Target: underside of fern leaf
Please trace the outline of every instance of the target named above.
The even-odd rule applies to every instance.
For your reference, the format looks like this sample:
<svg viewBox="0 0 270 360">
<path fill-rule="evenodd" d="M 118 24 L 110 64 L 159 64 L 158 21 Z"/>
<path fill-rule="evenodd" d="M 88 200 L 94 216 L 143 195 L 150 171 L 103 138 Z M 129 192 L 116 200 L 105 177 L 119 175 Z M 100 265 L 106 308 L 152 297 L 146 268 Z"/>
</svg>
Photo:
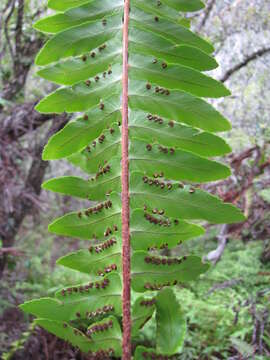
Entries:
<svg viewBox="0 0 270 360">
<path fill-rule="evenodd" d="M 88 275 L 89 282 L 62 288 L 53 297 L 34 300 L 21 305 L 23 310 L 36 316 L 36 323 L 95 358 L 121 357 L 125 360 L 131 360 L 131 342 L 154 315 L 156 320 L 156 340 L 151 350 L 138 345 L 133 359 L 169 359 L 181 351 L 186 331 L 185 318 L 172 288 L 197 279 L 210 268 L 198 256 L 184 256 L 177 258 L 162 256 L 162 250 L 178 247 L 185 241 L 203 234 L 204 230 L 198 221 L 218 224 L 239 222 L 245 219 L 237 208 L 200 189 L 200 184 L 225 178 L 230 175 L 230 168 L 212 158 L 230 153 L 230 146 L 216 134 L 230 129 L 230 123 L 203 98 L 219 98 L 230 94 L 224 85 L 202 73 L 217 67 L 211 44 L 191 31 L 184 13 L 200 10 L 204 4 L 198 0 L 49 0 L 48 6 L 57 13 L 35 23 L 35 29 L 50 34 L 50 39 L 37 56 L 36 63 L 40 68 L 38 75 L 61 86 L 37 105 L 37 110 L 43 113 L 76 113 L 65 127 L 50 139 L 43 153 L 44 160 L 64 159 L 85 173 L 85 177 L 69 176 L 49 180 L 43 185 L 44 189 L 76 197 L 89 202 L 88 207 L 55 220 L 48 228 L 53 233 L 85 240 L 85 248 L 67 255 L 58 260 L 58 264 Z M 131 287 L 136 301 L 130 301 Z"/>
</svg>

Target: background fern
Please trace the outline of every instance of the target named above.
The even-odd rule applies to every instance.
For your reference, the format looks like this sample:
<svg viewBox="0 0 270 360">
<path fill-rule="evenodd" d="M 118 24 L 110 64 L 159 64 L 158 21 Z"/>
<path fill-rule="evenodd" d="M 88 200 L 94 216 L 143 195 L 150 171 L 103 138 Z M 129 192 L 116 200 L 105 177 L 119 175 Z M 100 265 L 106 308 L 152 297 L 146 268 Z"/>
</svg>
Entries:
<svg viewBox="0 0 270 360">
<path fill-rule="evenodd" d="M 186 329 L 183 312 L 171 288 L 189 281 L 195 280 L 210 267 L 197 256 L 174 258 L 160 255 L 161 250 L 177 247 L 184 241 L 204 233 L 197 220 L 219 223 L 241 222 L 244 218 L 239 210 L 200 189 L 199 184 L 224 178 L 230 175 L 229 167 L 210 159 L 230 152 L 229 145 L 215 133 L 231 129 L 229 122 L 202 98 L 218 98 L 231 94 L 222 84 L 202 73 L 218 66 L 211 54 L 214 50 L 211 44 L 190 31 L 188 19 L 178 13 L 201 10 L 203 3 L 197 0 L 173 0 L 151 1 L 131 0 L 129 28 L 129 111 L 130 231 L 132 248 L 131 281 L 133 292 L 146 294 L 137 298 L 132 310 L 132 334 L 135 338 L 141 328 L 156 314 L 156 350 L 137 346 L 134 359 L 145 359 L 160 355 L 165 358 L 181 351 Z M 49 180 L 43 188 L 89 201 L 87 208 L 64 216 L 54 221 L 49 227 L 50 232 L 86 240 L 86 248 L 70 254 L 58 260 L 58 264 L 89 275 L 89 282 L 66 288 L 56 293 L 54 298 L 45 298 L 28 302 L 20 307 L 37 317 L 36 323 L 84 351 L 103 358 L 114 356 L 121 357 L 122 332 L 121 328 L 122 308 L 121 215 L 122 211 L 121 188 L 122 57 L 123 1 L 73 0 L 50 0 L 48 6 L 58 12 L 36 23 L 34 28 L 53 35 L 37 56 L 36 64 L 42 67 L 38 74 L 42 77 L 62 86 L 39 103 L 36 110 L 45 113 L 80 112 L 57 134 L 52 137 L 44 150 L 43 160 L 66 159 L 85 173 L 85 178 L 71 176 Z"/>
</svg>

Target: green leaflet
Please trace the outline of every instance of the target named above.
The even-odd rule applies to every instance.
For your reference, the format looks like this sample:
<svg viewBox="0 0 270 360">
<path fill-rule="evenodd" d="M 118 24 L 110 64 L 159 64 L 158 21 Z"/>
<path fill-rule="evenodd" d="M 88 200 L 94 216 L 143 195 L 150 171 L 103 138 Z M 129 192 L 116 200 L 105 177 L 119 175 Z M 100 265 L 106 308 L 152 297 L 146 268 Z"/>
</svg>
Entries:
<svg viewBox="0 0 270 360">
<path fill-rule="evenodd" d="M 166 216 L 184 219 L 199 219 L 208 221 L 212 223 L 237 223 L 245 220 L 244 216 L 239 209 L 230 204 L 224 203 L 218 198 L 203 191 L 198 189 L 194 189 L 189 186 L 178 185 L 178 183 L 170 181 L 165 181 L 162 177 L 160 181 L 165 184 L 164 189 L 160 186 L 150 185 L 156 179 L 149 177 L 146 184 L 144 181 L 144 174 L 140 173 L 133 173 L 130 180 L 131 208 L 142 208 L 146 204 L 149 209 L 164 209 Z"/>
<path fill-rule="evenodd" d="M 173 259 L 164 257 L 157 257 L 149 255 L 149 253 L 141 251 L 136 251 L 132 257 L 132 288 L 137 292 L 144 292 L 150 290 L 159 290 L 167 286 L 173 286 L 190 281 L 196 280 L 199 276 L 207 271 L 210 266 L 207 264 L 202 264 L 201 259 L 195 256 L 190 256 L 186 258 Z"/>
<path fill-rule="evenodd" d="M 155 310 L 155 298 L 151 298 L 139 297 L 135 302 L 132 307 L 132 336 L 134 337 L 138 335 L 140 330 L 141 330 L 144 326 L 152 317 Z"/>
<path fill-rule="evenodd" d="M 147 56 L 152 57 L 152 63 L 159 59 L 161 64 L 163 61 L 167 61 L 168 63 L 186 66 L 200 71 L 204 71 L 208 70 L 215 69 L 218 65 L 214 59 L 203 52 L 194 47 L 190 46 L 183 45 L 175 47 L 176 46 L 170 47 L 173 51 L 163 52 L 158 48 L 154 48 L 155 43 L 153 42 L 149 43 L 151 44 L 146 43 L 143 47 L 141 42 L 134 44 L 131 48 L 131 52 L 135 54 L 137 53 L 143 55 Z"/>
<path fill-rule="evenodd" d="M 134 139 L 131 144 L 129 153 L 130 163 L 130 170 L 144 172 L 146 175 L 153 176 L 153 174 L 163 172 L 166 178 L 176 180 L 187 180 L 195 182 L 202 182 L 212 181 L 225 178 L 230 175 L 230 171 L 228 167 L 219 163 L 205 159 L 194 154 L 177 149 L 163 147 L 157 144 L 151 145 L 136 139 Z"/>
<path fill-rule="evenodd" d="M 158 224 L 149 221 L 146 217 L 147 212 L 140 210 L 134 210 L 131 215 L 130 227 L 131 235 L 131 243 L 133 250 L 141 250 L 156 249 L 173 248 L 185 241 L 189 239 L 203 235 L 205 231 L 202 227 L 174 218 L 169 218 L 158 215 L 153 216 L 158 220 Z M 163 226 L 159 225 L 165 220 L 170 222 L 170 226 Z M 149 208 L 149 212 L 151 213 L 152 208 Z M 159 210 L 163 213 L 163 208 Z"/>
<path fill-rule="evenodd" d="M 119 158 L 115 158 L 110 161 L 105 166 L 105 167 L 94 176 L 87 180 L 77 177 L 68 176 L 57 178 L 52 179 L 47 181 L 43 183 L 42 188 L 48 190 L 84 199 L 95 201 L 100 201 L 105 200 L 106 196 L 112 192 L 121 192 L 120 160 Z"/>
<path fill-rule="evenodd" d="M 65 177 L 54 178 L 47 181 L 42 184 L 42 188 L 46 190 L 49 190 L 55 192 L 61 193 L 66 195 L 75 196 L 79 198 L 88 199 L 90 191 L 91 182 L 78 177 L 69 176 L 65 176 Z"/>
<path fill-rule="evenodd" d="M 94 246 L 90 246 L 89 250 L 80 250 L 76 252 L 71 253 L 57 260 L 57 264 L 76 270 L 83 273 L 90 274 L 94 276 L 99 277 L 103 276 L 109 273 L 119 272 L 121 269 L 121 240 L 119 236 L 112 236 L 107 240 Z"/>
<path fill-rule="evenodd" d="M 114 94 L 120 94 L 121 88 L 120 84 L 121 74 L 121 67 L 119 66 L 114 67 L 111 74 L 105 78 L 102 75 L 89 80 L 90 82 L 79 83 L 71 87 L 61 88 L 57 90 L 45 98 L 36 106 L 36 110 L 42 113 L 49 113 L 56 112 L 54 113 L 69 112 L 86 111 L 104 102 Z M 104 110 L 106 106 L 104 103 Z"/>
<path fill-rule="evenodd" d="M 69 157 L 69 161 L 74 165 L 79 166 L 84 172 L 92 174 L 100 168 L 106 166 L 112 157 L 120 156 L 121 148 L 121 136 L 120 131 L 118 125 L 113 125 L 110 130 L 105 130 L 103 134 L 93 144 L 89 145 L 83 153 L 77 153 Z"/>
<path fill-rule="evenodd" d="M 158 48 L 153 46 L 157 45 L 161 41 L 158 39 L 157 43 L 150 41 L 152 37 L 149 37 L 149 42 L 145 41 L 144 40 L 145 44 L 142 44 L 142 39 L 137 43 L 131 43 L 131 52 L 137 54 L 135 53 L 148 56 L 152 56 L 154 63 L 158 58 L 160 61 L 160 63 L 165 62 L 169 64 L 174 64 L 186 66 L 200 71 L 204 71 L 213 69 L 217 67 L 217 63 L 210 57 L 201 51 L 196 48 L 189 46 L 183 45 L 176 47 L 171 44 L 169 45 L 172 47 L 165 52 L 163 52 Z M 135 31 L 138 37 L 144 34 L 139 34 L 138 30 Z M 147 37 L 144 36 L 143 39 L 147 41 Z M 164 42 L 166 40 L 161 40 Z"/>
<path fill-rule="evenodd" d="M 113 323 L 113 328 L 108 330 L 104 332 L 100 332 L 91 337 L 92 339 L 87 336 L 81 331 L 67 324 L 64 324 L 56 321 L 44 319 L 38 319 L 34 322 L 38 325 L 43 327 L 48 331 L 65 340 L 69 342 L 74 346 L 78 346 L 81 350 L 87 353 L 96 353 L 101 350 L 107 351 L 111 355 L 121 356 L 121 332 L 120 327 L 116 319 L 112 317 L 110 317 L 101 322 L 91 325 L 94 326 L 102 324 L 107 323 L 111 320 Z M 114 354 L 111 353 L 110 349 L 114 349 Z"/>
<path fill-rule="evenodd" d="M 130 85 L 129 92 L 129 105 L 132 110 L 142 110 L 156 115 L 158 108 L 158 115 L 170 119 L 180 122 L 211 132 L 216 132 L 229 130 L 231 127 L 230 123 L 217 111 L 209 104 L 201 99 L 193 96 L 185 92 L 173 90 L 171 90 L 169 97 L 165 94 L 155 92 L 155 85 L 149 91 L 146 87 L 147 81 L 143 82 L 133 80 Z"/>
<path fill-rule="evenodd" d="M 110 313 L 121 314 L 121 280 L 118 274 L 109 274 L 106 278 L 109 282 L 106 288 L 96 288 L 96 284 L 102 284 L 104 280 L 92 283 L 82 284 L 75 286 L 71 286 L 64 289 L 57 293 L 55 298 L 43 298 L 36 300 L 29 301 L 21 305 L 20 308 L 27 313 L 34 315 L 39 318 L 45 318 L 58 321 L 73 321 L 78 320 L 78 318 L 86 319 L 90 318 L 90 313 L 97 312 L 95 315 L 91 314 L 91 318 L 94 318 L 98 316 L 98 310 L 102 309 L 106 306 L 110 306 L 113 310 L 107 311 Z"/>
<path fill-rule="evenodd" d="M 198 188 L 200 183 L 222 179 L 230 176 L 230 168 L 210 158 L 230 153 L 231 149 L 225 141 L 213 133 L 230 130 L 231 126 L 228 120 L 203 98 L 219 98 L 231 94 L 225 86 L 202 72 L 214 69 L 219 65 L 211 54 L 215 51 L 210 43 L 191 31 L 189 17 L 179 12 L 199 11 L 205 5 L 199 0 L 130 0 L 128 47 L 129 77 L 128 81 L 129 131 L 129 156 L 130 220 L 132 289 L 139 293 L 149 292 L 149 297 L 139 297 L 132 305 L 132 336 L 136 339 L 144 325 L 156 314 L 156 349 L 136 348 L 134 359 L 139 360 L 161 358 L 171 359 L 181 351 L 186 330 L 184 315 L 170 287 L 196 280 L 210 268 L 198 256 L 160 257 L 161 250 L 175 248 L 190 239 L 204 234 L 203 227 L 187 221 L 206 221 L 216 224 L 241 222 L 245 219 L 239 209 Z M 43 185 L 43 189 L 89 201 L 88 208 L 64 215 L 49 225 L 49 231 L 59 235 L 87 240 L 85 247 L 59 258 L 57 264 L 89 276 L 89 283 L 66 287 L 56 293 L 54 298 L 44 298 L 27 302 L 20 306 L 24 311 L 37 317 L 36 323 L 96 358 L 121 357 L 121 327 L 117 319 L 122 319 L 122 260 L 121 256 L 122 242 L 121 156 L 123 89 L 123 0 L 49 0 L 48 6 L 58 12 L 37 22 L 34 28 L 52 35 L 36 58 L 39 76 L 62 86 L 42 100 L 35 108 L 42 113 L 76 113 L 65 127 L 50 139 L 43 152 L 43 160 L 65 159 L 77 168 L 75 174 L 86 173 L 75 177 L 72 169 L 67 176 L 48 180 Z"/>
<path fill-rule="evenodd" d="M 122 58 L 121 49 L 121 37 L 117 36 L 106 43 L 106 47 L 104 50 L 95 52 L 95 56 L 93 58 L 93 54 L 87 53 L 82 56 L 68 59 L 42 68 L 38 71 L 38 75 L 43 78 L 62 85 L 73 85 L 79 82 L 86 80 L 101 73 L 103 77 L 108 75 L 107 72 L 111 65 L 120 62 Z"/>
<path fill-rule="evenodd" d="M 97 1 L 88 1 L 88 3 L 82 5 L 82 6 L 71 9 L 64 13 L 56 14 L 40 20 L 36 24 L 35 22 L 34 28 L 40 31 L 50 33 L 56 33 L 78 25 L 80 25 L 86 22 L 101 19 L 105 16 L 109 16 L 116 13 L 122 12 L 123 6 L 123 0 L 118 0 L 114 1 L 106 0 L 101 1 L 95 0 Z"/>
<path fill-rule="evenodd" d="M 91 22 L 86 23 L 73 28 L 71 28 L 57 34 L 50 39 L 41 50 L 37 56 L 36 60 L 36 64 L 40 66 L 48 65 L 49 64 L 71 56 L 77 56 L 93 50 L 101 46 L 109 40 L 116 36 L 120 30 L 122 25 L 121 16 L 118 14 L 110 17 L 107 21 L 108 26 L 105 30 L 101 21 Z"/>
<path fill-rule="evenodd" d="M 105 54 L 106 48 L 102 57 L 103 58 L 98 57 L 92 58 L 91 55 L 85 55 L 86 60 L 85 61 L 80 58 L 76 58 L 71 60 L 67 60 L 45 68 L 41 69 L 38 73 L 39 76 L 58 84 L 65 85 L 73 85 L 79 82 L 95 76 L 100 73 L 104 76 L 112 63 L 119 61 L 121 57 L 118 50 L 114 47 L 114 52 L 109 51 L 109 52 Z"/>
<path fill-rule="evenodd" d="M 136 0 L 136 7 L 133 8 L 130 14 L 131 22 L 131 28 L 134 27 L 146 31 L 150 31 L 178 45 L 183 45 L 183 44 L 191 46 L 196 47 L 206 53 L 210 53 L 214 50 L 211 44 L 206 41 L 190 31 L 190 30 L 176 22 L 170 19 L 166 18 L 166 9 L 160 7 L 160 12 L 158 13 L 158 17 L 156 17 L 157 13 L 148 13 L 150 4 L 148 2 L 143 4 L 140 1 Z M 164 15 L 164 9 L 165 11 L 165 18 Z M 212 59 L 214 63 L 216 61 Z"/>
<path fill-rule="evenodd" d="M 186 322 L 184 316 L 173 292 L 169 289 L 165 289 L 157 295 L 156 304 L 157 311 L 156 312 L 157 331 L 156 335 L 157 351 L 162 354 L 172 355 L 181 351 L 186 331 Z"/>
<path fill-rule="evenodd" d="M 59 322 L 53 320 L 43 319 L 38 319 L 34 322 L 39 326 L 40 326 L 51 333 L 75 346 L 79 347 L 82 351 L 87 352 L 89 352 L 91 348 L 92 344 L 89 339 L 85 335 L 83 332 L 67 324 Z"/>
<path fill-rule="evenodd" d="M 95 211 L 98 205 L 81 211 L 68 214 L 56 220 L 51 224 L 49 226 L 49 231 L 58 235 L 71 236 L 77 237 L 84 240 L 98 239 L 109 236 L 120 231 L 121 221 L 121 205 L 119 197 L 117 194 L 113 194 L 110 200 L 103 202 L 105 203 L 111 200 L 111 207 L 106 209 L 104 205 L 101 211 Z M 114 230 L 116 228 L 119 230 Z"/>
<path fill-rule="evenodd" d="M 122 339 L 120 326 L 117 319 L 113 317 L 110 317 L 92 325 L 88 327 L 88 332 L 92 330 L 91 335 L 90 335 L 95 345 L 94 346 L 92 351 L 95 352 L 99 351 L 101 348 L 105 347 L 110 355 L 117 356 L 121 356 L 122 351 L 121 348 L 121 339 Z M 104 329 L 96 331 L 96 327 L 101 327 Z"/>
<path fill-rule="evenodd" d="M 142 0 L 132 0 L 132 4 L 138 9 L 142 10 L 146 13 L 151 14 L 165 18 L 171 21 L 182 25 L 188 28 L 190 28 L 190 20 L 186 18 L 173 8 L 169 7 L 163 3 L 162 6 L 157 6 L 157 2 L 154 0 L 149 0 L 146 2 Z"/>
<path fill-rule="evenodd" d="M 130 72 L 129 70 L 130 79 L 139 80 L 143 80 L 147 79 L 149 83 L 153 83 L 161 87 L 167 89 L 183 90 L 194 95 L 201 97 L 209 97 L 216 98 L 230 95 L 230 93 L 223 84 L 203 74 L 198 71 L 185 66 L 175 65 L 168 65 L 164 69 L 164 62 L 160 61 L 153 63 L 153 58 L 139 55 L 134 55 L 130 61 Z M 154 89 L 157 91 L 158 88 Z"/>
<path fill-rule="evenodd" d="M 84 116 L 69 122 L 63 129 L 53 136 L 50 139 L 43 152 L 43 160 L 54 160 L 63 158 L 69 156 L 82 150 L 94 140 L 96 140 L 101 134 L 105 127 L 112 126 L 114 129 L 113 123 L 118 123 L 121 119 L 121 112 L 118 106 L 119 102 L 115 96 L 106 101 L 106 106 L 102 112 L 100 109 L 100 105 L 87 112 Z"/>
<path fill-rule="evenodd" d="M 168 63 L 184 65 L 189 66 L 196 69 L 203 70 L 211 69 L 216 68 L 217 64 L 215 60 L 200 50 L 191 46 L 187 46 L 184 42 L 177 45 L 173 42 L 168 40 L 160 35 L 148 32 L 148 33 L 138 27 L 134 27 L 130 29 L 130 53 L 138 53 L 144 55 L 150 55 L 154 58 L 158 58 Z"/>
<path fill-rule="evenodd" d="M 164 146 L 178 148 L 192 152 L 201 156 L 219 156 L 231 152 L 231 149 L 227 143 L 221 138 L 213 134 L 199 131 L 198 129 L 186 126 L 171 120 L 140 111 L 135 111 L 131 113 L 129 121 L 130 137 L 138 138 L 151 143 L 158 143 Z"/>
</svg>

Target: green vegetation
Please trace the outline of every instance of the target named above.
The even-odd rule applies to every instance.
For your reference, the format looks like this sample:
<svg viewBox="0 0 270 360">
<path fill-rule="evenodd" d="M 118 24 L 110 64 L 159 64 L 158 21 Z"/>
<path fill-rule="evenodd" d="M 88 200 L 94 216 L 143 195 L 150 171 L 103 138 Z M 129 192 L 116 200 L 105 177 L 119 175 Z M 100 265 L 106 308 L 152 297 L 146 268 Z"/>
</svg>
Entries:
<svg viewBox="0 0 270 360">
<path fill-rule="evenodd" d="M 269 286 L 270 274 L 270 265 L 264 265 L 259 261 L 263 246 L 263 242 L 259 241 L 244 243 L 238 239 L 231 239 L 224 253 L 222 260 L 197 282 L 184 287 L 175 289 L 174 292 L 188 319 L 188 331 L 184 347 L 179 359 L 184 360 L 203 359 L 226 359 L 237 350 L 242 354 L 250 348 L 254 327 L 254 319 L 250 311 L 253 300 L 256 303 L 256 315 L 263 313 L 266 309 L 270 310 L 269 305 L 270 290 Z M 52 294 L 61 288 L 63 284 L 77 283 L 86 279 L 82 274 L 59 266 L 52 267 L 52 258 L 65 252 L 65 248 L 61 249 L 59 254 L 55 254 L 56 249 L 53 245 L 52 238 L 47 237 L 38 251 L 26 261 L 20 260 L 15 266 L 14 271 L 19 273 L 23 268 L 28 268 L 26 275 L 16 286 L 13 292 L 14 299 L 23 297 L 25 301 L 38 297 Z M 194 240 L 181 249 L 181 254 L 192 251 L 198 255 L 202 255 L 216 247 L 212 232 L 211 236 Z M 135 338 L 138 343 L 146 343 L 154 347 L 155 322 L 149 322 L 142 333 Z M 37 238 L 29 235 L 24 242 L 27 248 L 35 247 Z M 267 325 L 264 337 L 265 344 L 269 344 L 270 334 L 270 329 Z M 1 312 L 11 303 L 1 301 Z M 6 339 L 2 337 L 1 347 L 5 348 Z M 254 359 L 267 359 L 267 357 L 258 356 Z M 29 320 L 31 325 L 30 318 L 25 317 L 25 321 Z M 260 293 L 264 294 L 257 298 Z M 42 253 L 42 264 L 40 259 Z M 31 332 L 27 332 L 28 337 Z"/>
</svg>

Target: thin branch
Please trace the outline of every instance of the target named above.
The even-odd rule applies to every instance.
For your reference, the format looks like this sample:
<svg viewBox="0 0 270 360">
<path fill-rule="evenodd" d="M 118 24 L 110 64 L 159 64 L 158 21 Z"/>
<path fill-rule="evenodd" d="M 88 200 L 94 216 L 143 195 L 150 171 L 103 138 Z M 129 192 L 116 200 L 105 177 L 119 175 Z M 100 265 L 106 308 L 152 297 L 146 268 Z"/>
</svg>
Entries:
<svg viewBox="0 0 270 360">
<path fill-rule="evenodd" d="M 20 62 L 20 58 L 22 50 L 22 32 L 24 13 L 24 0 L 18 0 L 18 7 L 16 24 L 15 37 L 15 56 L 14 63 L 15 67 L 19 68 Z M 15 72 L 16 74 L 16 69 Z"/>
<path fill-rule="evenodd" d="M 245 182 L 241 184 L 241 188 L 242 189 L 233 191 L 228 194 L 225 194 L 225 196 L 223 196 L 223 201 L 228 202 L 234 203 L 237 199 L 241 198 L 246 191 L 253 185 L 254 178 L 258 177 L 258 176 L 263 174 L 266 168 L 270 167 L 270 159 L 267 160 L 267 161 L 259 165 L 255 164 L 256 165 L 253 165 L 251 173 L 244 179 Z"/>
<path fill-rule="evenodd" d="M 243 282 L 243 279 L 239 278 L 241 279 L 232 279 L 228 281 L 223 282 L 223 283 L 216 284 L 207 292 L 206 296 L 208 296 L 218 290 L 222 290 L 227 288 L 231 288 L 237 285 L 242 282 Z"/>
<path fill-rule="evenodd" d="M 0 139 L 8 140 L 10 142 L 17 141 L 19 138 L 43 125 L 46 122 L 56 117 L 51 114 L 39 114 L 34 108 L 37 102 L 31 102 L 17 105 L 13 108 L 11 113 L 9 115 L 3 114 L 3 117 L 0 117 L 1 124 L 0 133 Z"/>
<path fill-rule="evenodd" d="M 14 73 L 12 79 L 5 82 L 1 92 L 0 91 L 0 96 L 4 99 L 9 101 L 13 99 L 24 87 L 27 77 L 33 63 L 35 55 L 40 48 L 42 44 L 42 38 L 38 37 L 32 40 L 28 38 L 21 46 L 21 51 L 16 61 L 16 65 Z M 29 59 L 29 62 L 22 61 L 26 58 Z"/>
<path fill-rule="evenodd" d="M 8 46 L 12 59 L 13 59 L 14 55 L 13 49 L 11 43 L 9 35 L 9 31 L 8 28 L 9 22 L 15 9 L 15 0 L 12 0 L 10 3 L 10 10 L 4 22 L 4 31 L 6 39 Z"/>
<path fill-rule="evenodd" d="M 231 68 L 225 72 L 225 73 L 220 80 L 221 82 L 225 82 L 233 75 L 238 71 L 246 66 L 251 62 L 258 59 L 259 58 L 270 52 L 270 47 L 268 48 L 264 48 L 254 52 L 248 56 L 242 61 Z"/>
<path fill-rule="evenodd" d="M 0 248 L 0 256 L 5 254 L 6 255 L 10 255 L 16 257 L 18 257 L 24 254 L 24 251 L 21 250 L 17 248 L 11 247 L 9 248 Z"/>
<path fill-rule="evenodd" d="M 11 0 L 8 10 L 8 14 L 4 21 L 4 33 L 6 41 L 4 41 L 0 53 L 0 58 L 2 58 L 6 55 L 5 47 L 8 47 L 11 54 L 10 60 L 13 66 L 13 74 L 8 78 L 3 77 L 3 85 L 0 93 L 0 97 L 6 100 L 11 100 L 18 95 L 21 90 L 23 90 L 29 71 L 33 63 L 35 55 L 42 45 L 42 38 L 38 35 L 34 38 L 30 37 L 24 30 L 23 25 L 25 19 L 24 8 L 24 0 Z M 10 37 L 9 32 L 9 23 L 16 8 L 16 16 L 13 22 L 15 22 L 15 31 L 14 36 Z M 3 18 L 2 14 L 1 18 Z"/>
<path fill-rule="evenodd" d="M 214 263 L 215 264 L 219 261 L 223 254 L 227 243 L 229 226 L 226 224 L 224 225 L 222 225 L 220 233 L 217 238 L 218 238 L 218 248 L 213 251 L 212 251 L 205 256 L 204 260 L 210 261 Z"/>
<path fill-rule="evenodd" d="M 205 10 L 204 13 L 203 17 L 196 30 L 198 31 L 196 32 L 200 32 L 205 25 L 210 16 L 211 13 L 213 9 L 216 2 L 216 0 L 210 0 L 207 5 Z"/>
</svg>

